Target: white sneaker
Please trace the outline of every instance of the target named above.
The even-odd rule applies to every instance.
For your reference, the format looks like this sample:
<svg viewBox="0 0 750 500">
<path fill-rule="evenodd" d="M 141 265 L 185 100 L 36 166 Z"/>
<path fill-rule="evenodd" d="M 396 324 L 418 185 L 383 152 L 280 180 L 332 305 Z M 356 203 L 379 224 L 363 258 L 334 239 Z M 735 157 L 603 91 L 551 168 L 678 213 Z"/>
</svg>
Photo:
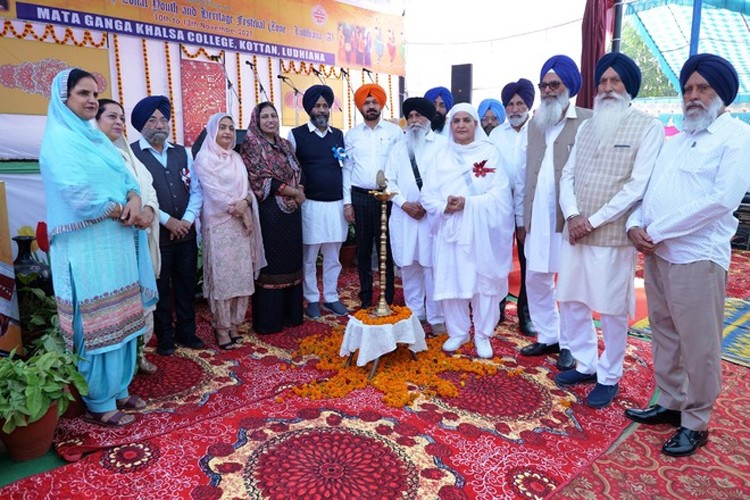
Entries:
<svg viewBox="0 0 750 500">
<path fill-rule="evenodd" d="M 469 336 L 451 337 L 443 344 L 442 348 L 444 351 L 451 352 L 458 350 L 461 346 L 469 341 Z"/>
<path fill-rule="evenodd" d="M 480 358 L 488 359 L 493 357 L 493 349 L 492 349 L 489 337 L 482 335 L 476 335 L 475 333 L 474 341 L 477 353 Z"/>
</svg>

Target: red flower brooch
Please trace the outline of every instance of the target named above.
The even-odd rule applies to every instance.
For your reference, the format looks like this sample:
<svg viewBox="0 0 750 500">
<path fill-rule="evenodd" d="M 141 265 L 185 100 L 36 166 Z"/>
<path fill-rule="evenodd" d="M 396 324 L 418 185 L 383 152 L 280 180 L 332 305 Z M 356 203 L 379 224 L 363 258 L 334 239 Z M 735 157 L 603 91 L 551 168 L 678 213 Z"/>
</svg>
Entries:
<svg viewBox="0 0 750 500">
<path fill-rule="evenodd" d="M 496 169 L 494 168 L 486 168 L 485 165 L 488 161 L 486 159 L 480 162 L 474 163 L 473 172 L 476 177 L 484 177 L 488 173 L 494 173 Z"/>
<path fill-rule="evenodd" d="M 185 187 L 185 189 L 189 191 L 191 182 L 191 173 L 187 168 L 183 168 L 180 172 L 182 182 L 184 183 Z"/>
</svg>

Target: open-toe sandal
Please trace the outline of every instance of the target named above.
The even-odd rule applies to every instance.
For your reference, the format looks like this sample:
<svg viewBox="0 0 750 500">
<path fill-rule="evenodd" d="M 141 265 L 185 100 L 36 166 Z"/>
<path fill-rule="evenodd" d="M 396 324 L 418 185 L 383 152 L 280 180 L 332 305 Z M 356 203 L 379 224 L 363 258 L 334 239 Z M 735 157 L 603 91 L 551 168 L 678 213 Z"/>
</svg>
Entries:
<svg viewBox="0 0 750 500">
<path fill-rule="evenodd" d="M 216 333 L 216 339 L 218 347 L 223 350 L 233 350 L 239 347 L 231 338 L 227 332 L 223 335 Z"/>
<path fill-rule="evenodd" d="M 127 398 L 121 399 L 116 400 L 116 404 L 118 409 L 122 409 L 139 410 L 145 408 L 147 405 L 146 401 L 136 395 L 132 395 Z"/>
<path fill-rule="evenodd" d="M 131 414 L 127 414 L 117 410 L 99 413 L 88 411 L 83 417 L 85 421 L 99 425 L 111 427 L 123 427 L 132 424 L 135 420 L 135 416 Z"/>
</svg>

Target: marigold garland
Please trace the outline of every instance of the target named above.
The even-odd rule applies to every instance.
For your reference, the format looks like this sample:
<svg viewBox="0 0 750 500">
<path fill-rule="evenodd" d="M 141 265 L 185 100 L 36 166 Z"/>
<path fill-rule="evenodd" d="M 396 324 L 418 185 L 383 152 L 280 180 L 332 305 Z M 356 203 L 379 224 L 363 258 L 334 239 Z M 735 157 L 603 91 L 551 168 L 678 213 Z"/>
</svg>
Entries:
<svg viewBox="0 0 750 500">
<path fill-rule="evenodd" d="M 122 79 L 121 60 L 120 56 L 118 35 L 115 33 L 113 36 L 113 40 L 115 57 L 116 73 L 117 79 L 118 97 L 120 105 L 124 108 L 125 105 Z M 126 120 L 123 127 L 123 132 L 127 137 L 127 120 Z"/>
<path fill-rule="evenodd" d="M 151 95 L 151 83 L 149 70 L 148 57 L 148 52 L 146 39 L 142 37 L 142 54 L 144 65 L 144 70 L 146 83 L 146 87 L 147 95 Z"/>
<path fill-rule="evenodd" d="M 195 59 L 201 56 L 205 57 L 206 59 L 213 60 L 211 55 L 207 51 L 204 47 L 199 47 L 197 51 L 191 54 L 183 44 L 180 44 L 180 48 L 182 52 L 187 58 L 191 59 Z M 218 57 L 223 58 L 225 55 L 225 51 L 222 49 L 217 55 Z"/>
<path fill-rule="evenodd" d="M 174 103 L 173 90 L 173 86 L 172 73 L 170 52 L 169 43 L 168 41 L 165 41 L 165 51 L 168 81 L 170 103 Z M 172 136 L 175 141 L 177 136 L 176 127 L 176 120 L 171 120 Z"/>
<path fill-rule="evenodd" d="M 269 93 L 270 91 L 269 101 L 274 104 L 274 86 L 271 81 L 271 76 L 274 74 L 273 69 L 272 60 L 269 56 L 269 58 L 265 58 L 267 59 L 267 63 L 269 78 L 269 88 L 270 86 Z"/>
<path fill-rule="evenodd" d="M 238 106 L 239 111 L 238 118 L 238 123 L 237 128 L 241 127 L 244 123 L 243 117 L 242 94 L 241 63 L 240 52 L 235 52 L 236 76 L 237 84 Z"/>
<path fill-rule="evenodd" d="M 8 32 L 18 39 L 24 39 L 30 36 L 38 41 L 44 41 L 48 38 L 52 38 L 56 44 L 63 45 L 70 41 L 77 47 L 82 47 L 90 45 L 96 48 L 101 48 L 106 44 L 108 36 L 106 32 L 102 33 L 102 37 L 99 42 L 95 42 L 90 31 L 86 30 L 81 41 L 76 41 L 73 31 L 70 27 L 65 27 L 65 35 L 63 39 L 59 39 L 52 24 L 46 24 L 44 33 L 41 36 L 36 34 L 32 23 L 28 22 L 24 25 L 24 29 L 20 34 L 10 20 L 5 20 L 2 32 L 0 32 L 0 37 L 5 37 Z"/>
<path fill-rule="evenodd" d="M 258 73 L 254 72 L 254 86 L 255 102 L 256 104 L 260 102 L 259 98 L 260 94 L 260 92 L 258 78 L 257 74 Z M 257 56 L 253 54 L 253 68 L 257 69 L 258 68 L 257 63 Z"/>
<path fill-rule="evenodd" d="M 407 319 L 412 316 L 412 311 L 406 306 L 391 305 L 390 307 L 393 313 L 387 316 L 378 317 L 370 315 L 368 309 L 359 309 L 353 316 L 366 325 L 376 325 L 395 324 L 403 320 Z"/>
<path fill-rule="evenodd" d="M 344 328 L 336 325 L 330 334 L 322 334 L 309 337 L 301 341 L 299 349 L 294 355 L 318 357 L 319 361 L 315 366 L 321 370 L 331 370 L 335 372 L 330 378 L 312 382 L 292 388 L 298 396 L 315 400 L 337 398 L 342 398 L 355 390 L 364 388 L 370 385 L 383 393 L 383 402 L 388 406 L 399 408 L 410 405 L 419 395 L 447 397 L 457 397 L 459 393 L 455 384 L 440 376 L 441 372 L 462 372 L 460 386 L 470 377 L 482 377 L 496 374 L 498 367 L 493 364 L 472 359 L 446 355 L 440 347 L 444 339 L 432 338 L 427 339 L 428 350 L 417 354 L 417 360 L 412 359 L 411 352 L 406 345 L 400 345 L 397 350 L 382 357 L 374 379 L 368 380 L 369 370 L 352 365 L 343 368 L 343 359 L 339 355 L 339 349 L 343 340 Z"/>
<path fill-rule="evenodd" d="M 316 66 L 301 61 L 298 69 L 296 62 L 291 60 L 288 61 L 288 65 L 285 65 L 284 60 L 280 58 L 280 66 L 281 72 L 285 73 L 304 74 L 309 75 L 314 72 L 311 70 Z M 342 77 L 342 70 L 337 72 L 334 66 L 328 67 L 323 64 L 318 64 L 317 70 L 327 77 L 333 77 L 339 79 Z"/>
<path fill-rule="evenodd" d="M 389 106 L 392 120 L 400 115 L 396 111 L 394 105 L 393 96 L 392 75 L 388 74 L 388 86 Z"/>
</svg>

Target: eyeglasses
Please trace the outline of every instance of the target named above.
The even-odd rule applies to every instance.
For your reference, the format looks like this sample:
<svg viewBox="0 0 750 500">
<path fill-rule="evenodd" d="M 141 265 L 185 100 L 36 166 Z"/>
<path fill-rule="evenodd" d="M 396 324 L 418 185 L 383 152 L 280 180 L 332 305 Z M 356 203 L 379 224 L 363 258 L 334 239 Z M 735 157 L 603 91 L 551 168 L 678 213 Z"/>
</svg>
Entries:
<svg viewBox="0 0 750 500">
<path fill-rule="evenodd" d="M 550 82 L 541 82 L 538 84 L 538 88 L 543 92 L 549 87 L 551 91 L 555 91 L 561 86 L 562 82 L 558 80 L 554 80 Z"/>
<path fill-rule="evenodd" d="M 169 124 L 169 120 L 163 117 L 160 118 L 152 117 L 147 120 L 148 124 L 152 125 L 156 125 L 157 123 L 163 125 Z"/>
</svg>

